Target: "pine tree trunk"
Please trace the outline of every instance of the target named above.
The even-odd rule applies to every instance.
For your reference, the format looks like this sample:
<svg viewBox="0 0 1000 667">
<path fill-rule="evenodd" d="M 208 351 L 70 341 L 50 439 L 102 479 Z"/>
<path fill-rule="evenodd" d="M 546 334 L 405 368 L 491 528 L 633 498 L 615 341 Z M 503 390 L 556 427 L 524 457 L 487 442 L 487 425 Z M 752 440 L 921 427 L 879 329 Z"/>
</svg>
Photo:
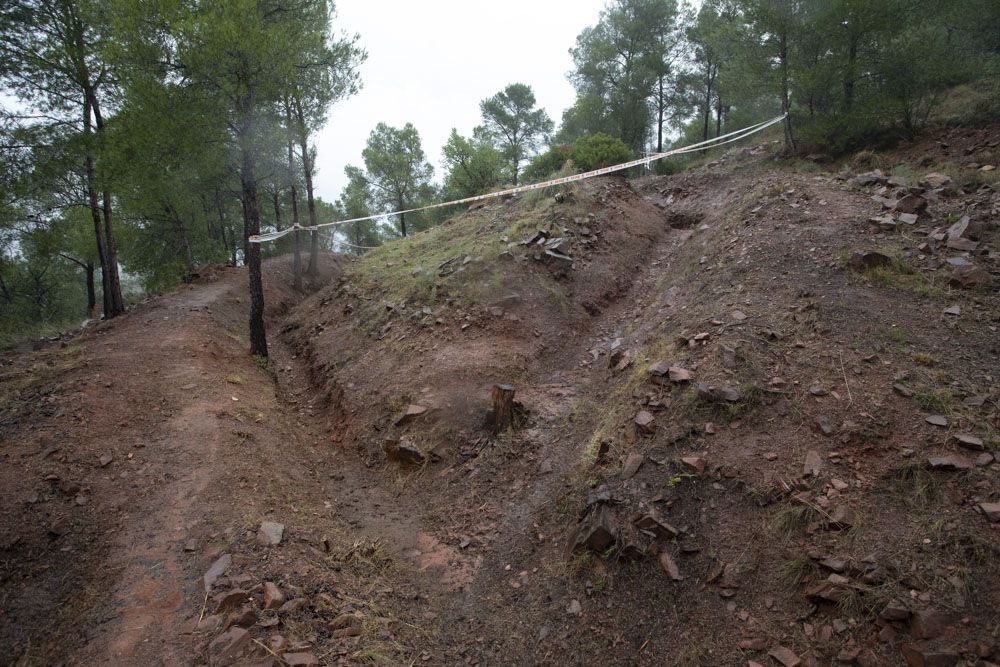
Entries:
<svg viewBox="0 0 1000 667">
<path fill-rule="evenodd" d="M 300 101 L 293 97 L 298 124 L 299 142 L 303 165 L 303 170 L 307 194 L 307 204 L 309 219 L 309 226 L 315 228 L 317 224 L 317 220 L 313 187 L 313 166 L 308 147 L 308 136 L 303 112 Z M 310 253 L 308 266 L 306 271 L 307 275 L 314 276 L 317 272 L 319 238 L 317 229 L 311 230 Z"/>
<path fill-rule="evenodd" d="M 101 267 L 103 310 L 105 318 L 113 317 L 109 313 L 113 310 L 109 277 L 107 252 L 99 202 L 96 188 L 94 184 L 95 178 L 94 158 L 88 146 L 85 158 L 85 177 L 88 202 L 94 227 L 96 246 Z M 89 97 L 85 97 L 83 117 L 84 134 L 87 142 L 92 132 L 91 109 Z"/>
<path fill-rule="evenodd" d="M 267 358 L 268 354 L 264 316 L 264 299 L 261 269 L 261 245 L 257 243 L 250 243 L 249 238 L 260 233 L 260 216 L 256 175 L 256 159 L 252 148 L 247 144 L 251 143 L 249 118 L 252 114 L 253 100 L 248 96 L 240 100 L 241 111 L 244 118 L 240 131 L 241 171 L 240 175 L 244 217 L 244 252 L 245 262 L 248 268 L 249 286 L 251 302 L 249 324 L 251 355 Z"/>
<path fill-rule="evenodd" d="M 102 192 L 102 207 L 108 278 L 108 288 L 110 292 L 110 299 L 105 298 L 105 304 L 111 307 L 110 314 L 106 307 L 105 318 L 115 317 L 125 312 L 121 288 L 116 246 L 113 228 L 111 198 L 109 190 L 105 189 Z M 91 89 L 87 93 L 90 98 L 98 137 L 103 133 L 104 124 L 95 92 Z"/>
<path fill-rule="evenodd" d="M 663 153 L 663 131 L 665 108 L 663 94 L 663 76 L 658 77 L 659 95 L 657 105 L 658 116 L 657 123 L 657 153 Z"/>
<path fill-rule="evenodd" d="M 87 318 L 92 320 L 95 314 L 96 306 L 95 265 L 89 261 L 85 265 L 85 269 L 87 296 Z"/>
<path fill-rule="evenodd" d="M 300 225 L 297 198 L 297 192 L 294 162 L 294 152 L 292 136 L 292 120 L 290 104 L 286 96 L 285 102 L 286 122 L 288 132 L 287 145 L 288 171 L 290 183 L 290 194 L 294 229 Z M 301 233 L 297 229 L 293 232 L 294 238 L 293 271 L 293 287 L 296 291 L 302 289 Z"/>
<path fill-rule="evenodd" d="M 791 154 L 795 152 L 795 145 L 790 112 L 790 100 L 788 66 L 788 40 L 787 33 L 783 32 L 780 39 L 780 49 L 779 53 L 780 67 L 782 79 L 782 99 L 783 111 L 786 115 L 784 123 L 784 129 L 785 149 L 786 153 Z"/>
</svg>

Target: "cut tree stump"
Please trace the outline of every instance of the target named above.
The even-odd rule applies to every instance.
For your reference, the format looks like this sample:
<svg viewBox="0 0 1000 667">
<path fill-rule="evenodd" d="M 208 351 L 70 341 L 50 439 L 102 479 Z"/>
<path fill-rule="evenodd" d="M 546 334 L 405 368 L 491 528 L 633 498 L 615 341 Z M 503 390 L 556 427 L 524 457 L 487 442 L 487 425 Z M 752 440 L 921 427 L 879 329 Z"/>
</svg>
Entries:
<svg viewBox="0 0 1000 667">
<path fill-rule="evenodd" d="M 492 396 L 494 420 L 494 428 L 497 433 L 501 433 L 513 429 L 515 417 L 514 410 L 514 406 L 515 386 L 507 384 L 496 384 L 492 390 Z"/>
</svg>

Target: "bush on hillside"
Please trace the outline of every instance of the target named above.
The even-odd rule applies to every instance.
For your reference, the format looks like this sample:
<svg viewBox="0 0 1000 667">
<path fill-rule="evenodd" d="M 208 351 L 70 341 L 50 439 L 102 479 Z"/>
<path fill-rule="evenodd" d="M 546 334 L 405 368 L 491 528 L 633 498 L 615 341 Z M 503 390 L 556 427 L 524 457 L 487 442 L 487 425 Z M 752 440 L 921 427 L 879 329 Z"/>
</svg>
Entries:
<svg viewBox="0 0 1000 667">
<path fill-rule="evenodd" d="M 628 161 L 631 157 L 631 152 L 621 140 L 603 133 L 596 133 L 579 138 L 570 146 L 562 145 L 554 147 L 534 158 L 525 169 L 523 173 L 525 182 L 536 182 L 550 178 L 563 169 L 568 161 L 572 162 L 574 169 L 571 173 L 585 172 Z"/>
<path fill-rule="evenodd" d="M 574 142 L 571 153 L 571 158 L 578 169 L 585 172 L 625 162 L 631 159 L 631 150 L 619 139 L 603 133 L 596 133 L 582 137 Z"/>
<path fill-rule="evenodd" d="M 537 156 L 525 167 L 522 175 L 524 183 L 536 182 L 544 180 L 564 167 L 565 163 L 571 159 L 572 147 L 567 145 L 556 146 Z"/>
</svg>

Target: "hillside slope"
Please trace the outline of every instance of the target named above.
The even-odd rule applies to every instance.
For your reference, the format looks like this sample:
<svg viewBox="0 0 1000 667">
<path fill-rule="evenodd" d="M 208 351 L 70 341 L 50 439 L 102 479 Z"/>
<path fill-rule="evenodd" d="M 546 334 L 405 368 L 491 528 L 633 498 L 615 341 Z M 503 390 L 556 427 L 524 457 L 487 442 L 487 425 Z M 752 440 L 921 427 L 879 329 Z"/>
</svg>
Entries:
<svg viewBox="0 0 1000 667">
<path fill-rule="evenodd" d="M 860 154 L 852 166 L 777 163 L 770 145 L 738 149 L 678 176 L 593 180 L 570 190 L 496 202 L 461 213 L 444 225 L 354 259 L 330 255 L 310 297 L 289 290 L 289 262 L 277 259 L 267 269 L 272 358 L 266 370 L 246 356 L 244 273 L 235 269 L 158 298 L 57 348 L 3 358 L 0 427 L 3 440 L 0 656 L 13 664 L 313 664 L 984 665 L 1000 662 L 998 561 L 1000 302 L 1000 193 L 995 171 L 1000 129 L 957 130 L 888 155 Z M 517 425 L 497 434 L 492 427 L 491 392 L 498 382 L 515 386 Z"/>
<path fill-rule="evenodd" d="M 671 178 L 597 180 L 559 198 L 495 204 L 464 214 L 429 234 L 371 253 L 293 315 L 285 335 L 308 360 L 326 395 L 339 449 L 406 486 L 401 501 L 423 509 L 422 526 L 443 552 L 438 603 L 448 610 L 431 623 L 452 660 L 564 662 L 740 664 L 779 646 L 815 662 L 903 663 L 902 652 L 992 654 L 1000 590 L 991 574 L 998 552 L 996 524 L 984 515 L 996 500 L 998 297 L 994 287 L 953 288 L 972 264 L 983 283 L 996 281 L 998 194 L 988 173 L 949 162 L 916 164 L 918 149 L 886 158 L 897 176 L 776 171 L 762 149 L 736 151 L 709 167 Z M 529 414 L 524 428 L 492 439 L 485 427 L 493 383 L 512 383 Z M 954 137 L 963 155 L 990 156 L 996 132 Z M 399 443 L 425 465 L 411 472 L 384 461 Z M 936 169 L 955 172 L 951 183 L 922 188 L 919 177 Z M 954 239 L 933 240 L 965 215 L 970 221 Z M 380 527 L 361 518 L 358 528 L 377 537 Z M 920 207 L 918 220 L 894 215 Z M 544 253 L 553 244 L 565 259 Z"/>
</svg>

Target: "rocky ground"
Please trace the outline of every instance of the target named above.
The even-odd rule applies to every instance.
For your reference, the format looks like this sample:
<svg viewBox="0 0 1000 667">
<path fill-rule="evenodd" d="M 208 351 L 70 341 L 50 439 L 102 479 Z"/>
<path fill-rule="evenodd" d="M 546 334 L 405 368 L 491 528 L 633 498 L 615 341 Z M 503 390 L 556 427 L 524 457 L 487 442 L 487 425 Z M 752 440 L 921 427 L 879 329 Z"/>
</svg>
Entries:
<svg viewBox="0 0 1000 667">
<path fill-rule="evenodd" d="M 1000 273 L 1000 128 L 955 129 L 888 154 L 862 153 L 847 163 L 775 163 L 772 145 L 736 150 L 679 176 L 596 180 L 572 190 L 480 206 L 431 231 L 352 260 L 330 256 L 312 297 L 291 293 L 282 260 L 268 266 L 272 361 L 266 370 L 245 355 L 243 275 L 234 269 L 138 307 L 127 317 L 45 350 L 4 359 L 0 422 L 3 437 L 0 655 L 13 664 L 386 664 L 985 665 L 1000 663 L 1000 489 L 998 485 Z M 495 433 L 490 391 L 500 382 L 516 389 L 515 428 Z"/>
</svg>

